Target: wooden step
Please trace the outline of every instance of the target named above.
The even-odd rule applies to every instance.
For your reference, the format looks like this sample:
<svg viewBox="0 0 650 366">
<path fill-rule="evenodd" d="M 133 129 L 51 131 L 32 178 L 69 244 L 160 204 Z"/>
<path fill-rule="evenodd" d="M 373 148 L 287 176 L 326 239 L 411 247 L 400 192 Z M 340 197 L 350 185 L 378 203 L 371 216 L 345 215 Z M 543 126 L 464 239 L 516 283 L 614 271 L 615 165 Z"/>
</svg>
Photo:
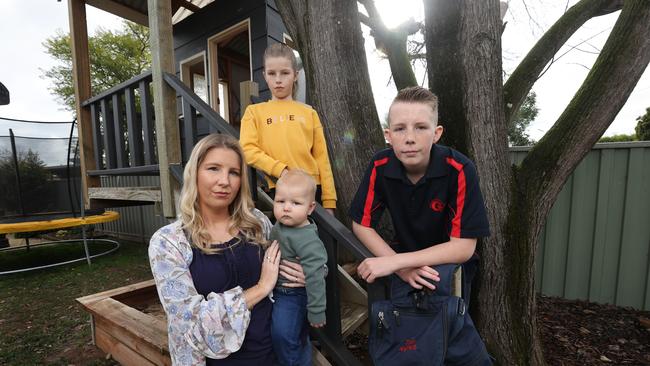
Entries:
<svg viewBox="0 0 650 366">
<path fill-rule="evenodd" d="M 357 329 L 367 334 L 367 325 L 363 327 L 361 326 L 367 323 L 367 293 L 341 266 L 337 266 L 339 287 L 341 302 L 341 329 L 343 340 Z"/>
<path fill-rule="evenodd" d="M 345 302 L 341 301 L 341 327 L 343 340 L 351 334 L 367 321 L 367 305 L 361 306 L 357 304 Z"/>
<path fill-rule="evenodd" d="M 321 352 L 312 343 L 311 348 L 312 346 L 312 365 L 315 366 L 332 366 L 331 364 Z"/>
<path fill-rule="evenodd" d="M 161 203 L 161 191 L 159 187 L 90 187 L 88 192 L 91 204 L 91 208 L 102 208 L 146 205 Z"/>
</svg>

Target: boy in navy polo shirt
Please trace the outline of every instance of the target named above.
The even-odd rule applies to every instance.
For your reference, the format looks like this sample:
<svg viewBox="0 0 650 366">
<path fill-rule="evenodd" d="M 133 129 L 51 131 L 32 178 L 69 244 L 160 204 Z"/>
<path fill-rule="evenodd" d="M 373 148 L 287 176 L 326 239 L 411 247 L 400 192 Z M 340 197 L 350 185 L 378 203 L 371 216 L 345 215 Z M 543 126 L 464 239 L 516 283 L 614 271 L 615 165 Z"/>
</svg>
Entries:
<svg viewBox="0 0 650 366">
<path fill-rule="evenodd" d="M 443 132 L 443 127 L 438 124 L 438 98 L 428 90 L 420 87 L 410 87 L 400 91 L 391 104 L 385 136 L 392 147 L 378 152 L 373 158 L 358 189 L 350 209 L 350 215 L 353 221 L 353 231 L 359 239 L 376 257 L 364 260 L 358 267 L 358 274 L 369 283 L 380 277 L 395 274 L 415 288 L 429 287 L 432 291 L 435 287 L 430 281 L 440 281 L 438 273 L 429 266 L 452 263 L 464 264 L 474 256 L 477 238 L 489 236 L 489 226 L 474 164 L 466 157 L 453 149 L 436 144 Z M 374 229 L 385 208 L 389 210 L 395 231 L 396 244 L 390 247 Z"/>
</svg>

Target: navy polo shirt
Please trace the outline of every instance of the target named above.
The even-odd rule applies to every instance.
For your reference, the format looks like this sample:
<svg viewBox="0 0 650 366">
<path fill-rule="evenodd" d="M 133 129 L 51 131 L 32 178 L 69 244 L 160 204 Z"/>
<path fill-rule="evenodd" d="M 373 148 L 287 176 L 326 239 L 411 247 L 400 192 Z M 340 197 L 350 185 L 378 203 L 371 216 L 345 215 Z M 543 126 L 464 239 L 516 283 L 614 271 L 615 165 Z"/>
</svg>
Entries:
<svg viewBox="0 0 650 366">
<path fill-rule="evenodd" d="M 428 167 L 424 175 L 415 185 L 407 178 L 405 168 L 390 148 L 377 152 L 368 167 L 351 205 L 350 216 L 357 223 L 366 227 L 376 227 L 383 212 L 387 208 L 390 213 L 394 228 L 398 247 L 394 248 L 397 252 L 411 252 L 449 241 L 451 236 L 459 238 L 476 238 L 489 236 L 489 226 L 485 208 L 474 164 L 464 155 L 448 147 L 434 144 L 432 148 Z"/>
</svg>

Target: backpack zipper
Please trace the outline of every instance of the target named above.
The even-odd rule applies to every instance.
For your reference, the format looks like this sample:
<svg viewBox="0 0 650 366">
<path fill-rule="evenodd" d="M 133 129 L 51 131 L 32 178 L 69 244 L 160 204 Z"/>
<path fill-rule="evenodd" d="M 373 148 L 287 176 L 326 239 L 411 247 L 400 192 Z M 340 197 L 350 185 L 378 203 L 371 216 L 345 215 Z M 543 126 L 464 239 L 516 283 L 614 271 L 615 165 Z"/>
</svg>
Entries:
<svg viewBox="0 0 650 366">
<path fill-rule="evenodd" d="M 381 337 L 382 339 L 384 329 L 388 330 L 390 327 L 386 320 L 385 321 L 385 316 L 383 311 L 379 311 L 378 314 L 377 332 L 380 339 Z"/>
<path fill-rule="evenodd" d="M 410 311 L 408 307 L 395 307 L 399 309 L 400 310 L 395 310 L 393 313 L 395 313 L 395 311 L 397 311 L 398 315 L 401 314 L 406 314 L 418 316 L 427 317 L 435 317 L 435 314 L 432 313 L 427 311 Z"/>
</svg>

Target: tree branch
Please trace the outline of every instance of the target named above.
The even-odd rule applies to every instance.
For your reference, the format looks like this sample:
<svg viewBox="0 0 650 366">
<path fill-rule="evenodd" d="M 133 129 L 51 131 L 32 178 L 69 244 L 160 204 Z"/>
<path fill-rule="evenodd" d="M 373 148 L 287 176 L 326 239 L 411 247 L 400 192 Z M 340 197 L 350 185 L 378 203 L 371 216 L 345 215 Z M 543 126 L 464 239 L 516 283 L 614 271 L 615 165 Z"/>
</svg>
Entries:
<svg viewBox="0 0 650 366">
<path fill-rule="evenodd" d="M 524 160 L 519 171 L 521 183 L 531 203 L 531 207 L 537 207 L 538 219 L 543 220 L 550 209 L 552 203 L 570 174 L 610 125 L 628 98 L 650 61 L 650 2 L 643 0 L 626 0 L 623 10 L 591 71 L 569 105 L 546 135 L 537 143 Z"/>
<path fill-rule="evenodd" d="M 287 14 L 287 19 L 284 23 L 293 41 L 300 46 L 301 42 L 302 29 L 304 31 L 304 18 L 299 12 L 306 14 L 306 10 L 301 2 L 281 1 L 276 1 L 276 5 L 282 15 Z M 304 57 L 302 53 L 300 57 Z M 303 50 L 299 49 L 300 53 Z"/>
<path fill-rule="evenodd" d="M 388 58 L 394 80 L 397 90 L 410 86 L 414 86 L 418 85 L 410 61 L 411 60 L 407 51 L 407 39 L 409 35 L 416 33 L 421 29 L 422 25 L 416 22 L 411 19 L 403 23 L 393 30 L 389 30 L 384 24 L 381 18 L 373 0 L 359 0 L 368 13 L 368 16 L 359 13 L 359 17 L 362 23 L 371 28 L 371 34 L 375 40 L 376 47 L 384 53 Z"/>
<path fill-rule="evenodd" d="M 625 0 L 613 0 L 608 4 L 603 7 L 595 16 L 599 16 L 606 15 L 619 10 L 623 7 L 624 1 Z"/>
<path fill-rule="evenodd" d="M 569 9 L 544 35 L 528 53 L 505 83 L 504 88 L 504 100 L 506 107 L 506 118 L 509 124 L 544 68 L 557 52 L 576 31 L 587 21 L 592 18 L 619 10 L 622 2 L 621 0 L 583 0 Z"/>
<path fill-rule="evenodd" d="M 376 26 L 373 22 L 368 16 L 364 14 L 359 12 L 358 14 L 360 22 L 365 25 L 369 27 L 372 30 L 374 30 Z"/>
<path fill-rule="evenodd" d="M 381 19 L 380 15 L 375 5 L 374 0 L 358 0 L 358 2 L 362 4 L 368 13 L 368 16 L 373 19 L 377 20 Z"/>
</svg>

